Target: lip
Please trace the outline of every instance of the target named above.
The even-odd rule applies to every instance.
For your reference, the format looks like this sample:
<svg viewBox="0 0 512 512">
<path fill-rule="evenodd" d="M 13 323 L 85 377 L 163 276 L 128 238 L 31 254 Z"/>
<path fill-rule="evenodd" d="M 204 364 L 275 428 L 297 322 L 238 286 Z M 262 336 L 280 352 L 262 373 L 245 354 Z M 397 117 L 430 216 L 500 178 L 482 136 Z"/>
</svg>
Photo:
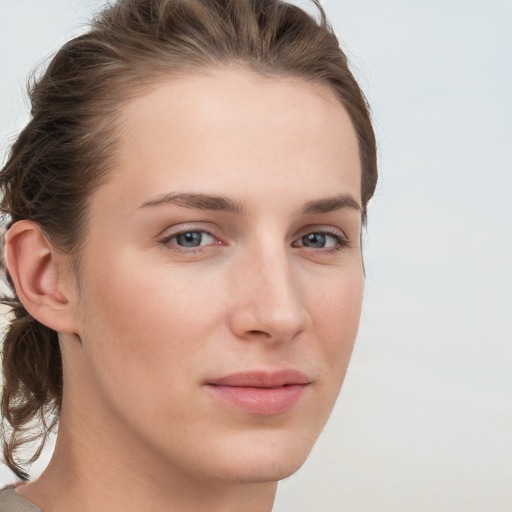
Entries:
<svg viewBox="0 0 512 512">
<path fill-rule="evenodd" d="M 208 391 L 223 402 L 249 413 L 264 416 L 270 416 L 284 413 L 298 403 L 311 383 L 311 379 L 305 374 L 296 370 L 287 369 L 275 372 L 257 371 L 235 373 L 206 382 L 205 386 Z"/>
</svg>

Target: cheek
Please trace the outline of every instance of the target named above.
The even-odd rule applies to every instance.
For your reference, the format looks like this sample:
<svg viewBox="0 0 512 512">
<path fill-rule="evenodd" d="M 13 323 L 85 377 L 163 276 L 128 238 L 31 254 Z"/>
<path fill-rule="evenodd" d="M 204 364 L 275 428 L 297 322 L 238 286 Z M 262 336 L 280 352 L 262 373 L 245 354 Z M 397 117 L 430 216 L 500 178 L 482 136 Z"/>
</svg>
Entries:
<svg viewBox="0 0 512 512">
<path fill-rule="evenodd" d="M 155 380 L 161 388 L 173 382 L 174 369 L 187 370 L 187 363 L 196 352 L 208 333 L 219 323 L 218 313 L 214 308 L 215 303 L 204 299 L 213 293 L 208 287 L 208 283 L 198 286 L 198 282 L 188 279 L 186 274 L 173 272 L 168 267 L 148 268 L 147 262 L 141 262 L 136 259 L 117 255 L 115 263 L 103 261 L 102 266 L 87 274 L 92 277 L 84 285 L 84 321 L 83 328 L 88 355 L 96 369 L 106 375 L 117 375 L 119 382 L 127 374 L 131 377 L 125 383 L 137 382 L 142 387 L 148 386 Z"/>
<path fill-rule="evenodd" d="M 106 403 L 110 414 L 137 429 L 146 429 L 150 423 L 146 418 L 153 418 L 156 432 L 172 423 L 176 425 L 173 435 L 177 435 L 181 424 L 176 419 L 182 417 L 193 417 L 194 413 L 189 404 L 194 402 L 194 383 L 197 379 L 197 365 L 202 365 L 209 352 L 204 350 L 208 331 L 214 329 L 218 319 L 215 310 L 205 311 L 207 301 L 195 299 L 195 287 L 186 279 L 180 280 L 169 272 L 147 271 L 133 271 L 139 268 L 133 260 L 127 260 L 126 265 L 119 259 L 110 272 L 98 272 L 84 287 L 84 313 L 87 319 L 84 323 L 84 365 L 91 394 L 95 396 L 94 402 Z"/>
<path fill-rule="evenodd" d="M 341 385 L 350 357 L 356 336 L 359 324 L 364 283 L 362 273 L 355 272 L 348 275 L 342 275 L 337 279 L 333 279 L 315 299 L 314 314 L 314 322 L 325 360 L 328 361 L 328 370 L 332 375 L 333 380 Z"/>
</svg>

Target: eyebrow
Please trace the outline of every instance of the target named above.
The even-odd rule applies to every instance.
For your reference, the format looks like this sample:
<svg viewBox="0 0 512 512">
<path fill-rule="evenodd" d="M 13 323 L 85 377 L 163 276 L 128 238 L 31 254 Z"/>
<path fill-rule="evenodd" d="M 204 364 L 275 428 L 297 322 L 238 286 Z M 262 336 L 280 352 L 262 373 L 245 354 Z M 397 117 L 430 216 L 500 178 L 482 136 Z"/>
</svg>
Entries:
<svg viewBox="0 0 512 512">
<path fill-rule="evenodd" d="M 173 204 L 181 207 L 205 210 L 223 211 L 231 213 L 242 213 L 244 209 L 242 203 L 235 201 L 230 198 L 222 196 L 214 196 L 198 193 L 168 193 L 157 197 L 154 199 L 144 202 L 139 208 L 163 205 L 164 204 Z"/>
<path fill-rule="evenodd" d="M 168 193 L 156 197 L 143 203 L 139 208 L 151 207 L 169 204 L 187 208 L 206 210 L 221 211 L 239 214 L 244 212 L 244 207 L 242 203 L 225 196 L 215 196 L 199 193 Z M 310 215 L 326 213 L 346 208 L 355 209 L 362 214 L 362 208 L 353 196 L 349 194 L 340 194 L 335 196 L 310 201 L 303 205 L 299 212 L 303 215 Z"/>
<path fill-rule="evenodd" d="M 349 194 L 340 194 L 335 196 L 307 202 L 301 209 L 301 213 L 305 215 L 309 215 L 327 213 L 338 210 L 347 208 L 356 210 L 362 214 L 363 212 L 362 208 L 354 197 Z"/>
</svg>

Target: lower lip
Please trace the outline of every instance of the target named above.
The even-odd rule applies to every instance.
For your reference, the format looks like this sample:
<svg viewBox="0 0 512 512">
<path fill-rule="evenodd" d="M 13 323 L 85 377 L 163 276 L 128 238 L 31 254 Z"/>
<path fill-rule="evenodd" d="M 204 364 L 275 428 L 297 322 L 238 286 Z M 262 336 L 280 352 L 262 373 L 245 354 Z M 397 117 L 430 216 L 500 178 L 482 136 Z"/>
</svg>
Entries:
<svg viewBox="0 0 512 512">
<path fill-rule="evenodd" d="M 295 384 L 280 387 L 270 388 L 247 387 L 215 385 L 207 385 L 207 389 L 221 400 L 246 412 L 264 416 L 269 416 L 283 413 L 291 408 L 298 403 L 305 391 L 308 384 Z"/>
</svg>

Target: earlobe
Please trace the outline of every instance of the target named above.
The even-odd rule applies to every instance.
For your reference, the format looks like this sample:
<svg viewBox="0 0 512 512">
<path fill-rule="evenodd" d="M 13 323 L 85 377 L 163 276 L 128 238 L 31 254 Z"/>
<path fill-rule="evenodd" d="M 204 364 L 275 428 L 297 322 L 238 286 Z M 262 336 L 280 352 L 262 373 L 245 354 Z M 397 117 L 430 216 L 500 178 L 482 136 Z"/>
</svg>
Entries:
<svg viewBox="0 0 512 512">
<path fill-rule="evenodd" d="M 8 231 L 5 238 L 5 252 L 4 256 L 6 267 L 13 282 L 19 299 L 30 314 L 37 320 L 44 325 L 59 332 L 76 332 L 76 326 L 74 310 L 72 289 L 68 282 L 69 278 L 63 280 L 63 274 L 70 274 L 63 267 L 66 258 L 56 250 L 46 237 L 38 224 L 32 221 L 24 220 L 15 223 Z"/>
</svg>

